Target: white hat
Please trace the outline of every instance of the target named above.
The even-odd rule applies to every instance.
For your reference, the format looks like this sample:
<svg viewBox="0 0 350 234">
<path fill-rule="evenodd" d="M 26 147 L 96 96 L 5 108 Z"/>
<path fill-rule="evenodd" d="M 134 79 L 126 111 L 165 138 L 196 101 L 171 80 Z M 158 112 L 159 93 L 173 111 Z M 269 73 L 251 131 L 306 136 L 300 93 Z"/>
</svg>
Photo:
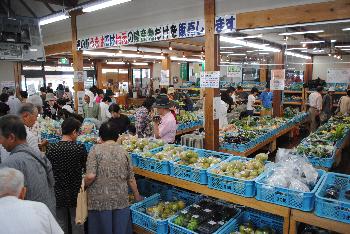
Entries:
<svg viewBox="0 0 350 234">
<path fill-rule="evenodd" d="M 334 87 L 330 87 L 328 90 L 328 92 L 335 92 L 335 88 Z"/>
</svg>

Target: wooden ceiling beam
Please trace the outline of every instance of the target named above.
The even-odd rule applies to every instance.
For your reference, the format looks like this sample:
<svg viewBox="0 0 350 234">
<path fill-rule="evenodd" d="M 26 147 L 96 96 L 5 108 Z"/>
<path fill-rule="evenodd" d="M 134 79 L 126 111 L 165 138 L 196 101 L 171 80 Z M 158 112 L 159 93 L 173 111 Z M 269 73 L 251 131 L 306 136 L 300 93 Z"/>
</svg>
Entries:
<svg viewBox="0 0 350 234">
<path fill-rule="evenodd" d="M 68 42 L 64 42 L 56 44 L 49 45 L 45 46 L 45 56 L 56 55 L 58 54 L 71 53 L 72 45 L 71 41 L 66 41 Z"/>
<path fill-rule="evenodd" d="M 350 18 L 350 0 L 336 0 L 334 1 L 325 2 L 293 6 L 265 10 L 241 13 L 238 13 L 236 18 L 237 22 L 236 28 L 239 30 L 256 28 L 263 27 L 268 27 L 280 25 L 286 25 L 308 23 L 335 20 L 346 19 Z"/>
<path fill-rule="evenodd" d="M 171 42 L 176 44 L 180 44 L 185 45 L 197 47 L 204 47 L 205 45 L 205 43 L 204 42 L 200 42 L 194 41 L 190 39 L 174 39 L 169 42 Z"/>
</svg>

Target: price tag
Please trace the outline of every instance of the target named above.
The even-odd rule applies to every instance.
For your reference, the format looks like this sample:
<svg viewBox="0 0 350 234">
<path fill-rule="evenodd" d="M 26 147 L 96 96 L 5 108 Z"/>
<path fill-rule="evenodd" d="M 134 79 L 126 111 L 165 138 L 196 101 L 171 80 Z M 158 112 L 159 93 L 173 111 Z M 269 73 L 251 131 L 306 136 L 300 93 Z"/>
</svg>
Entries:
<svg viewBox="0 0 350 234">
<path fill-rule="evenodd" d="M 193 215 L 192 217 L 196 219 L 200 218 L 199 217 L 199 215 Z"/>
<path fill-rule="evenodd" d="M 207 213 L 209 213 L 213 211 L 209 209 L 208 209 L 203 210 Z"/>
<path fill-rule="evenodd" d="M 212 220 L 207 223 L 211 225 L 215 225 L 218 224 L 214 221 Z"/>
<path fill-rule="evenodd" d="M 183 214 L 187 214 L 189 212 L 186 210 L 182 210 L 181 213 Z"/>
</svg>

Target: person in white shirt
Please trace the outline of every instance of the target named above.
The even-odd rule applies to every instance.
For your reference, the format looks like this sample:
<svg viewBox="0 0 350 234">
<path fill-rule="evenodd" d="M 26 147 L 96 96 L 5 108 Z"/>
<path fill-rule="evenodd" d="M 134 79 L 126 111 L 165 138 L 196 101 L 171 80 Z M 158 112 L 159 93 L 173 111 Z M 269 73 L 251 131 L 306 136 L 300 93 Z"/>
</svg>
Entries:
<svg viewBox="0 0 350 234">
<path fill-rule="evenodd" d="M 316 131 L 320 121 L 320 114 L 322 110 L 322 94 L 323 88 L 322 86 L 318 86 L 316 90 L 316 92 L 311 93 L 309 96 L 309 105 L 310 125 L 310 132 L 312 132 Z"/>
<path fill-rule="evenodd" d="M 13 89 L 10 89 L 8 90 L 9 98 L 7 103 L 10 108 L 9 114 L 12 114 L 17 115 L 18 113 L 19 108 L 20 108 L 22 103 L 21 102 L 15 95 L 15 93 Z"/>
<path fill-rule="evenodd" d="M 257 88 L 255 86 L 253 89 L 252 87 L 251 93 L 248 97 L 247 107 L 247 111 L 246 112 L 248 116 L 253 116 L 254 113 L 254 109 L 253 105 L 255 104 L 256 100 L 256 96 L 257 96 L 259 92 Z"/>
<path fill-rule="evenodd" d="M 111 117 L 111 113 L 109 112 L 109 108 L 110 104 L 112 101 L 110 97 L 107 96 L 106 95 L 100 103 L 99 106 L 100 109 L 98 119 L 101 123 L 108 121 Z"/>
<path fill-rule="evenodd" d="M 219 129 L 222 129 L 228 125 L 228 114 L 227 112 L 228 108 L 228 104 L 226 103 L 222 100 L 220 102 L 219 111 L 218 109 L 219 123 Z"/>
<path fill-rule="evenodd" d="M 40 152 L 39 145 L 38 147 L 39 140 L 37 135 L 31 132 L 31 128 L 33 127 L 37 120 L 38 113 L 38 109 L 31 103 L 23 103 L 18 112 L 25 126 L 27 135 L 26 140 L 28 145 L 36 151 Z M 10 153 L 7 151 L 0 145 L 0 153 L 1 161 L 3 161 L 7 158 L 8 158 Z M 46 146 L 47 142 L 43 142 Z"/>
<path fill-rule="evenodd" d="M 46 205 L 40 202 L 24 200 L 26 189 L 24 186 L 24 177 L 23 173 L 15 169 L 6 167 L 1 169 L 0 170 L 0 233 L 12 234 L 25 233 L 48 234 L 46 233 L 55 234 L 63 234 L 63 230 L 62 230 Z"/>
</svg>

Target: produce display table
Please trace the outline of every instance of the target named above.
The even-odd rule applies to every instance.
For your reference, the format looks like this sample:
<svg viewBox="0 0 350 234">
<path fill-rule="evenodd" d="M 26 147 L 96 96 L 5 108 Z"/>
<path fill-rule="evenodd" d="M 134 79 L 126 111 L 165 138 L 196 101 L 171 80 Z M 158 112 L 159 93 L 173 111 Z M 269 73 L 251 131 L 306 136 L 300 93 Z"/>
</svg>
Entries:
<svg viewBox="0 0 350 234">
<path fill-rule="evenodd" d="M 200 130 L 199 129 L 204 127 L 202 126 L 196 126 L 191 128 L 190 128 L 177 131 L 176 134 L 176 136 L 179 136 L 185 134 L 190 133 L 196 130 Z"/>
<path fill-rule="evenodd" d="M 292 234 L 296 234 L 297 232 L 297 223 L 300 222 L 311 225 L 315 226 L 339 233 L 349 233 L 350 231 L 350 224 L 339 222 L 332 220 L 319 217 L 314 214 L 309 212 L 305 212 L 298 210 L 291 209 L 290 222 L 290 226 L 289 233 Z"/>
<path fill-rule="evenodd" d="M 134 172 L 139 175 L 158 181 L 178 187 L 205 195 L 223 200 L 255 209 L 262 211 L 280 216 L 284 218 L 284 226 L 283 224 L 284 233 L 288 233 L 289 229 L 289 221 L 291 210 L 290 208 L 285 207 L 277 205 L 256 200 L 255 198 L 248 198 L 216 190 L 208 188 L 206 185 L 202 185 L 195 183 L 179 179 L 166 175 L 159 174 L 137 168 L 134 168 Z M 138 226 L 137 230 L 133 230 L 137 233 L 143 233 Z"/>
<path fill-rule="evenodd" d="M 299 124 L 295 124 L 281 131 L 269 138 L 252 148 L 249 149 L 249 150 L 242 152 L 228 150 L 220 149 L 221 152 L 229 153 L 234 155 L 246 157 L 252 154 L 261 149 L 267 145 L 270 144 L 270 151 L 274 151 L 276 148 L 276 139 L 290 132 L 293 132 L 295 128 L 298 128 L 301 123 L 297 123 Z"/>
</svg>

